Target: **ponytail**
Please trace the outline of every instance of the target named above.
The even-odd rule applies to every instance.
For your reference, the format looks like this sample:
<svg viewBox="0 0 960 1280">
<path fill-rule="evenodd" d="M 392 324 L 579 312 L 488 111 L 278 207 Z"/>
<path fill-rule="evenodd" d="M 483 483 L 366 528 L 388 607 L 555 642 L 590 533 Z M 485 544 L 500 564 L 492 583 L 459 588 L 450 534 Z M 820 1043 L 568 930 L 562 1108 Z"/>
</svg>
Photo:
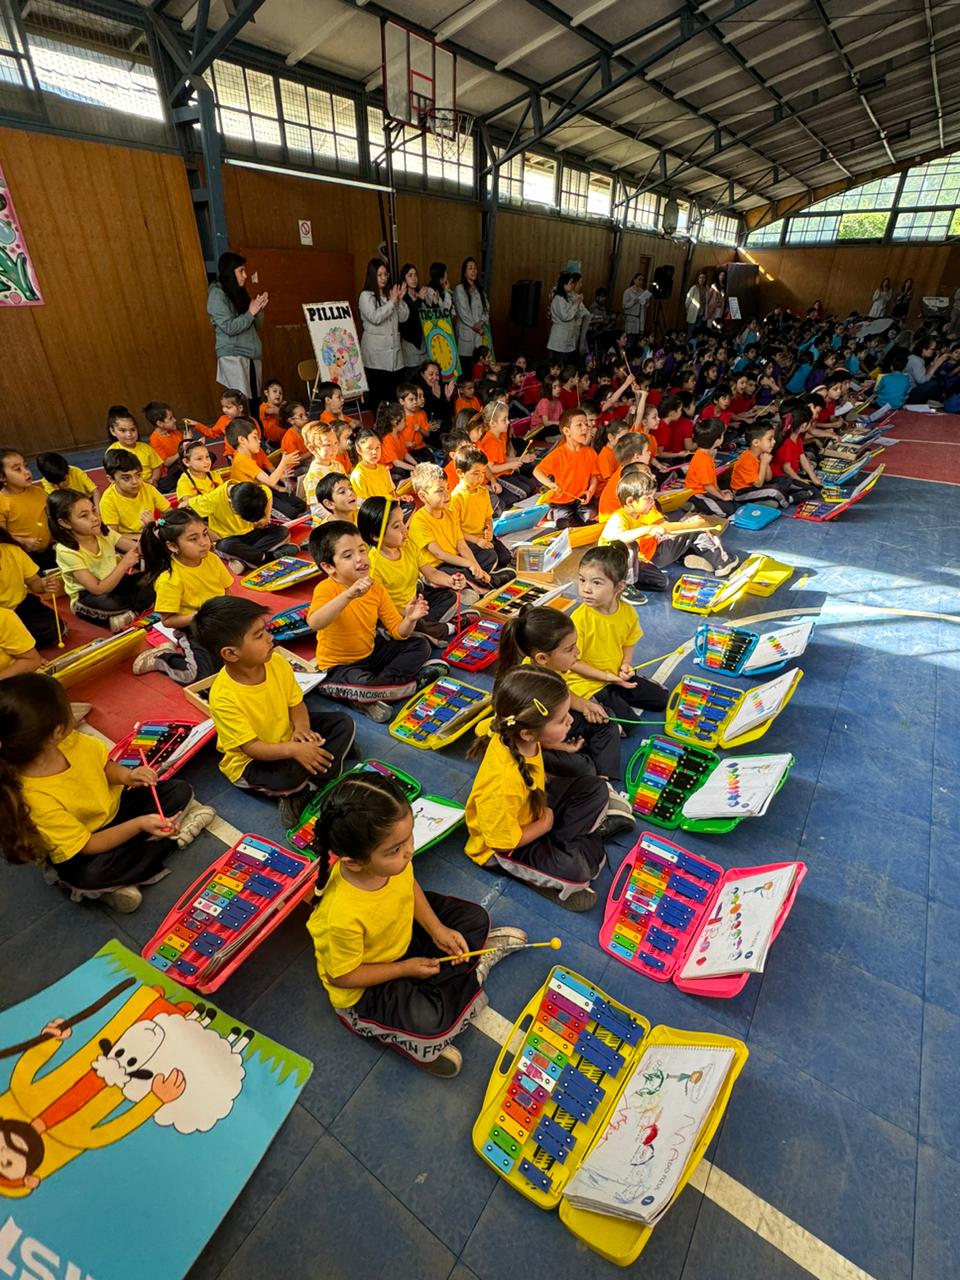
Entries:
<svg viewBox="0 0 960 1280">
<path fill-rule="evenodd" d="M 525 657 L 532 660 L 537 653 L 551 653 L 575 628 L 572 619 L 557 610 L 543 607 L 524 606 L 515 618 L 511 618 L 505 625 L 500 638 L 498 670 L 501 676 L 512 669 L 520 667 Z"/>
<path fill-rule="evenodd" d="M 175 547 L 180 537 L 192 523 L 204 524 L 204 520 L 188 507 L 166 511 L 157 520 L 149 522 L 143 529 L 140 539 L 140 551 L 146 568 L 148 580 L 153 582 L 161 573 L 170 571 L 174 553 L 171 547 Z"/>
<path fill-rule="evenodd" d="M 70 703 L 63 686 L 52 677 L 38 673 L 28 673 L 0 682 L 0 826 L 3 854 L 9 863 L 20 864 L 43 860 L 47 851 L 41 836 L 33 822 L 23 792 L 21 780 L 22 768 L 36 758 L 57 731 L 69 729 L 72 723 Z"/>
<path fill-rule="evenodd" d="M 311 842 L 312 849 L 318 855 L 316 893 L 321 894 L 329 879 L 329 854 L 364 864 L 383 841 L 385 833 L 398 822 L 411 814 L 411 806 L 394 779 L 366 773 L 352 773 L 337 780 L 323 796 L 321 809 L 316 821 Z"/>
</svg>

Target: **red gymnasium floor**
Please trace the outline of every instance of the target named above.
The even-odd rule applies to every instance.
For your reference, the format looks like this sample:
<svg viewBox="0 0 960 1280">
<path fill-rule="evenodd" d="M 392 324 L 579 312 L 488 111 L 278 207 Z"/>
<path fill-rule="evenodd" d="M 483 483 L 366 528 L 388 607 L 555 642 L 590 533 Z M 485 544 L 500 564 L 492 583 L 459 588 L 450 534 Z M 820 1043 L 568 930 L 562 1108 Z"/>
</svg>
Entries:
<svg viewBox="0 0 960 1280">
<path fill-rule="evenodd" d="M 960 416 L 952 414 L 923 414 L 900 410 L 886 426 L 884 433 L 901 442 L 887 448 L 880 460 L 885 464 L 887 474 L 905 478 L 960 485 Z"/>
</svg>

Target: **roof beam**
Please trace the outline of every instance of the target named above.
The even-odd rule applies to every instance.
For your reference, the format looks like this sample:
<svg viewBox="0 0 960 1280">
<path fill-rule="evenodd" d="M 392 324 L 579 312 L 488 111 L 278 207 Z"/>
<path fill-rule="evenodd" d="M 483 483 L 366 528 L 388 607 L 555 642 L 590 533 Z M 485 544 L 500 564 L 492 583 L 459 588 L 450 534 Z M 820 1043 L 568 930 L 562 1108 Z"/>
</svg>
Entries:
<svg viewBox="0 0 960 1280">
<path fill-rule="evenodd" d="M 938 127 L 940 145 L 944 146 L 943 109 L 941 101 L 937 60 L 935 35 L 930 4 L 930 0 L 923 0 L 925 21 L 929 42 L 930 65 L 933 94 L 937 112 L 936 118 Z"/>
<path fill-rule="evenodd" d="M 832 26 L 831 21 L 823 6 L 822 0 L 812 0 L 813 5 L 820 17 L 823 25 L 847 71 L 850 81 L 872 123 L 875 127 L 891 163 L 896 164 L 896 158 L 887 139 L 887 131 L 881 124 L 860 86 L 860 77 Z"/>
<path fill-rule="evenodd" d="M 497 4 L 500 0 L 473 0 L 439 25 L 436 30 L 435 37 L 439 42 L 444 42 L 482 16 Z"/>
<path fill-rule="evenodd" d="M 285 64 L 289 67 L 295 66 L 322 44 L 326 42 L 352 20 L 356 12 L 345 9 L 333 17 L 326 19 L 321 23 L 310 29 L 310 33 L 291 50 L 285 57 Z"/>
</svg>

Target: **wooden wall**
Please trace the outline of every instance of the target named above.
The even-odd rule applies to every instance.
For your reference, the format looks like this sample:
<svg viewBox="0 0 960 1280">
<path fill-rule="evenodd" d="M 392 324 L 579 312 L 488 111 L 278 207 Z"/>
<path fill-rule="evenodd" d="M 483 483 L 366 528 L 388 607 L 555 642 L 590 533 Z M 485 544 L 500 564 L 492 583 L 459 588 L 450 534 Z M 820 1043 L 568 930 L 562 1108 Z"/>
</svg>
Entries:
<svg viewBox="0 0 960 1280">
<path fill-rule="evenodd" d="M 844 315 L 855 309 L 866 314 L 874 290 L 884 276 L 889 275 L 895 288 L 910 276 L 914 281 L 914 316 L 922 295 L 951 295 L 960 283 L 960 248 L 948 245 L 905 244 L 884 246 L 823 246 L 739 251 L 740 260 L 758 263 L 760 270 L 759 293 L 761 310 L 766 312 L 776 305 L 783 305 L 801 314 L 819 297 L 828 312 Z"/>
<path fill-rule="evenodd" d="M 213 334 L 205 313 L 206 278 L 183 164 L 177 156 L 12 130 L 0 130 L 0 155 L 41 288 L 45 305 L 26 308 L 0 307 L 0 400 L 3 417 L 3 443 L 33 454 L 44 450 L 67 449 L 105 439 L 105 411 L 111 403 L 124 403 L 137 412 L 149 399 L 170 398 L 179 412 L 202 418 L 217 408 Z"/>
</svg>

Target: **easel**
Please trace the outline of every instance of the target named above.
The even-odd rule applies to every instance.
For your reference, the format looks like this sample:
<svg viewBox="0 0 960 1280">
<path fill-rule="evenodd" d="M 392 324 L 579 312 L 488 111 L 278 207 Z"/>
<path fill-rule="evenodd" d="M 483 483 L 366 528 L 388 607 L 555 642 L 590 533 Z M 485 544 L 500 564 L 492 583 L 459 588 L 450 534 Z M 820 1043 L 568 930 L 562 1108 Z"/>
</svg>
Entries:
<svg viewBox="0 0 960 1280">
<path fill-rule="evenodd" d="M 666 334 L 662 322 L 662 299 L 656 296 L 653 300 L 651 308 L 651 325 L 654 338 L 662 340 Z"/>
</svg>

